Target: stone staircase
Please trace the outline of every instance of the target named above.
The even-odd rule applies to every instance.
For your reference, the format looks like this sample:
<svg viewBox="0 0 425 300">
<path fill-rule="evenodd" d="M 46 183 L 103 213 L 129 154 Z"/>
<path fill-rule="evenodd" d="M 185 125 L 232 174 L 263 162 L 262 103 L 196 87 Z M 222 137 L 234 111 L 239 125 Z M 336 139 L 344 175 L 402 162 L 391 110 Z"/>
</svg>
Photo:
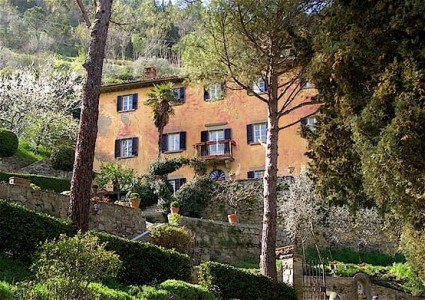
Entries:
<svg viewBox="0 0 425 300">
<path fill-rule="evenodd" d="M 158 212 L 157 205 L 153 205 L 143 209 L 142 212 L 143 217 L 149 222 L 152 223 L 166 223 L 167 221 L 166 215 L 165 217 L 160 210 Z"/>
</svg>

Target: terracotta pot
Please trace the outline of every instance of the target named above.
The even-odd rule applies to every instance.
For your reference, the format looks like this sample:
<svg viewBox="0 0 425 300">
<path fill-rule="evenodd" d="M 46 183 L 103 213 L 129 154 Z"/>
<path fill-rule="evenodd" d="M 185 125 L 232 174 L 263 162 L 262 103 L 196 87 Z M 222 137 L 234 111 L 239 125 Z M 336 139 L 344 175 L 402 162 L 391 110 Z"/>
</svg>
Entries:
<svg viewBox="0 0 425 300">
<path fill-rule="evenodd" d="M 228 214 L 228 219 L 230 224 L 236 224 L 237 222 L 237 214 L 230 214 L 229 216 Z"/>
<path fill-rule="evenodd" d="M 170 207 L 171 213 L 174 214 L 178 214 L 179 212 L 179 207 Z"/>
<path fill-rule="evenodd" d="M 92 192 L 93 194 L 97 194 L 98 192 L 98 188 L 92 188 Z"/>
<path fill-rule="evenodd" d="M 133 208 L 139 208 L 139 207 L 141 200 L 142 199 L 130 199 L 132 209 Z"/>
<path fill-rule="evenodd" d="M 236 177 L 236 176 L 234 173 L 233 175 L 229 175 L 229 177 L 231 181 L 235 181 Z"/>
</svg>

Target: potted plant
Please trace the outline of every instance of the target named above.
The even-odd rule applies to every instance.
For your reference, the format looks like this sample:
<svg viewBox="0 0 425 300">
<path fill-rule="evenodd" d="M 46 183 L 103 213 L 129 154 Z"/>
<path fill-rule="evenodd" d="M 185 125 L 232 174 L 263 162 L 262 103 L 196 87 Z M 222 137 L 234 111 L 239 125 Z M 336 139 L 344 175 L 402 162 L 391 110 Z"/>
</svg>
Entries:
<svg viewBox="0 0 425 300">
<path fill-rule="evenodd" d="M 92 187 L 92 192 L 93 194 L 97 194 L 98 192 L 98 187 L 100 187 L 96 184 L 93 184 Z"/>
<path fill-rule="evenodd" d="M 170 205 L 170 209 L 172 214 L 178 214 L 179 212 L 180 207 L 180 203 L 176 201 L 172 201 Z"/>
<path fill-rule="evenodd" d="M 228 216 L 229 223 L 233 224 L 237 223 L 238 217 L 237 212 L 239 205 L 243 202 L 247 204 L 252 205 L 255 200 L 261 195 L 261 186 L 257 182 L 253 182 L 242 184 L 240 182 L 232 181 L 228 181 L 218 184 L 216 190 L 214 193 L 215 198 L 225 201 L 229 207 L 234 211 L 230 214 Z"/>
<path fill-rule="evenodd" d="M 132 208 L 139 208 L 140 202 L 141 202 L 140 195 L 137 193 L 134 192 L 129 195 L 129 198 L 131 205 Z"/>
<path fill-rule="evenodd" d="M 230 170 L 229 173 L 229 177 L 231 181 L 235 181 L 236 177 L 236 172 L 234 170 Z"/>
</svg>

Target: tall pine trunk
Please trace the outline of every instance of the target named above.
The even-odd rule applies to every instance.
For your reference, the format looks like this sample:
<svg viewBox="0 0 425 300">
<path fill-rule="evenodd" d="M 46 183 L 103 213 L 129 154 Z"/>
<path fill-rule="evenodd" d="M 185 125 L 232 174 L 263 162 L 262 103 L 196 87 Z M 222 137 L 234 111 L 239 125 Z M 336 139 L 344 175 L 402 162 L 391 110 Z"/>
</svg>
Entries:
<svg viewBox="0 0 425 300">
<path fill-rule="evenodd" d="M 82 95 L 81 112 L 74 167 L 72 176 L 69 215 L 73 223 L 83 232 L 88 230 L 89 204 L 95 147 L 98 128 L 97 124 L 98 120 L 99 108 L 98 110 L 104 57 L 108 30 L 111 14 L 112 0 L 98 0 L 95 19 L 90 28 L 90 43 L 86 61 L 83 65 L 85 72 L 82 91 Z"/>
<path fill-rule="evenodd" d="M 262 274 L 269 277 L 275 282 L 277 282 L 276 256 L 275 252 L 276 248 L 277 224 L 277 172 L 278 150 L 279 127 L 278 106 L 277 89 L 278 91 L 277 77 L 272 79 L 272 89 L 268 105 L 268 124 L 266 148 L 265 171 L 263 181 L 264 186 L 263 193 L 264 202 L 263 225 L 261 249 L 261 257 L 260 261 Z"/>
</svg>

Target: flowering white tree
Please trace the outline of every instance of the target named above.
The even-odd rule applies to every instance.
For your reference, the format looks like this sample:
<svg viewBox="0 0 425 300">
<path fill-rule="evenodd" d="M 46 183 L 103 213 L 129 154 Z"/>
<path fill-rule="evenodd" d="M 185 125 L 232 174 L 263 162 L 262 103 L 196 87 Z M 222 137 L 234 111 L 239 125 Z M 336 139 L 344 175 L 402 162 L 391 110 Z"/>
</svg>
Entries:
<svg viewBox="0 0 425 300">
<path fill-rule="evenodd" d="M 79 92 L 78 81 L 76 75 L 72 73 L 61 72 L 55 69 L 49 64 L 38 69 L 32 68 L 25 70 L 18 70 L 8 75 L 0 76 L 0 126 L 13 131 L 19 136 L 23 136 L 31 142 L 37 145 L 44 142 L 51 146 L 53 145 L 55 140 L 65 137 L 75 141 L 77 131 L 78 121 L 72 117 L 72 112 L 78 107 L 79 99 Z"/>
<path fill-rule="evenodd" d="M 314 192 L 314 188 L 313 184 L 306 174 L 305 170 L 302 170 L 301 174 L 295 177 L 292 183 L 290 183 L 287 191 L 283 193 L 283 198 L 280 198 L 279 213 L 283 222 L 283 226 L 289 238 L 294 241 L 295 244 L 301 244 L 303 245 L 309 242 L 313 242 L 317 247 L 316 234 L 319 225 L 323 225 L 324 215 L 324 209 L 322 203 Z"/>
<path fill-rule="evenodd" d="M 385 243 L 397 245 L 400 230 L 397 224 L 389 224 L 376 208 L 360 208 L 357 212 L 352 212 L 347 205 L 339 206 L 330 206 L 322 201 L 314 192 L 314 184 L 307 176 L 305 171 L 303 170 L 300 175 L 295 177 L 288 189 L 279 200 L 279 212 L 283 227 L 287 235 L 296 244 L 309 245 L 314 244 L 317 249 L 320 243 L 316 237 L 323 236 L 327 239 L 327 244 L 343 247 L 350 247 L 358 249 L 363 246 L 379 246 Z"/>
</svg>

